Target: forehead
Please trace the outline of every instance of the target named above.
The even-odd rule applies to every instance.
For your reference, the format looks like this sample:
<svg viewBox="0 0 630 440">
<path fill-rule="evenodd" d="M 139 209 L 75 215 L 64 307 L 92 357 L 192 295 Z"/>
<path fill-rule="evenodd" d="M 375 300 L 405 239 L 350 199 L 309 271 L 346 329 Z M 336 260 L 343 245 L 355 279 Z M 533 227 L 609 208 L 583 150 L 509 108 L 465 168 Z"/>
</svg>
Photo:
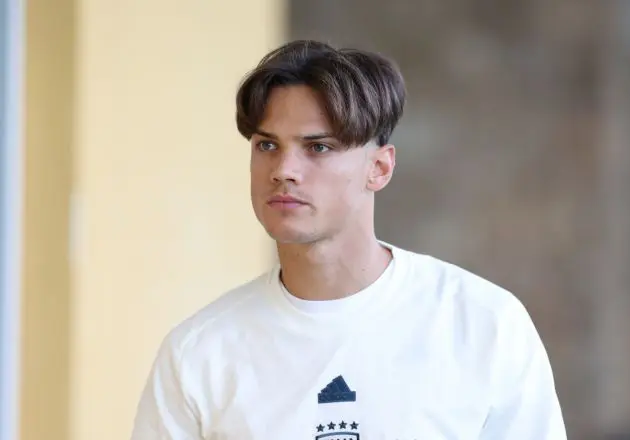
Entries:
<svg viewBox="0 0 630 440">
<path fill-rule="evenodd" d="M 308 86 L 297 85 L 295 86 L 278 87 L 272 90 L 268 98 L 264 114 L 260 126 L 261 130 L 275 133 L 279 135 L 296 133 L 305 134 L 312 132 L 331 132 L 331 125 L 320 98 L 316 92 Z"/>
</svg>

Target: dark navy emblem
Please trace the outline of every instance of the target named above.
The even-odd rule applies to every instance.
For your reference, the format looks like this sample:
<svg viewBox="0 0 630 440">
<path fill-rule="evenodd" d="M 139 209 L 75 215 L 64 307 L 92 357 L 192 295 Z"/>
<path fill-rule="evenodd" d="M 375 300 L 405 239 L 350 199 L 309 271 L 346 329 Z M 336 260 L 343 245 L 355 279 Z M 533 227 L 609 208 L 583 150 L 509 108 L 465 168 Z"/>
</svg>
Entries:
<svg viewBox="0 0 630 440">
<path fill-rule="evenodd" d="M 346 402 L 356 402 L 356 392 L 350 390 L 350 389 L 342 376 L 338 376 L 325 387 L 318 395 L 318 404 Z"/>
</svg>

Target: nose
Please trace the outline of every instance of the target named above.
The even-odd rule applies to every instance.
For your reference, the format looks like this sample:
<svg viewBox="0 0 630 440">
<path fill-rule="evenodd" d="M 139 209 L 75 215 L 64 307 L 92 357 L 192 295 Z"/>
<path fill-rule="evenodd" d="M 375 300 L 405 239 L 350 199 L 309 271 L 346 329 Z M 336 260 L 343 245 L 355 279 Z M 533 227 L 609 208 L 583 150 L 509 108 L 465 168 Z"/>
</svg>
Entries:
<svg viewBox="0 0 630 440">
<path fill-rule="evenodd" d="M 275 165 L 271 175 L 271 178 L 274 183 L 280 183 L 289 182 L 295 184 L 301 183 L 302 179 L 302 161 L 298 154 L 294 151 L 286 150 L 279 153 L 276 157 Z"/>
</svg>

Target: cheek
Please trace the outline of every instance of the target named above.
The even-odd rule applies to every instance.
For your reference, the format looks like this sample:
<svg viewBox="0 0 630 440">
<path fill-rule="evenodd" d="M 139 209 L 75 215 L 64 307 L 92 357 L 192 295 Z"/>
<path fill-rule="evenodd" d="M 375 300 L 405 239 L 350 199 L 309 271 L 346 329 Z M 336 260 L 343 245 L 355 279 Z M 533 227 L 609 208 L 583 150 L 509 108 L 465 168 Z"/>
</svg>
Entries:
<svg viewBox="0 0 630 440">
<path fill-rule="evenodd" d="M 361 177 L 356 175 L 346 175 L 339 175 L 329 180 L 330 184 L 327 186 L 329 193 L 328 195 L 335 210 L 347 212 L 354 210 L 357 206 L 362 204 L 364 191 L 361 190 L 365 185 L 365 183 Z"/>
<path fill-rule="evenodd" d="M 263 204 L 265 199 L 268 195 L 268 190 L 265 184 L 259 176 L 252 172 L 250 180 L 250 196 L 252 204 L 255 210 L 260 209 Z"/>
<path fill-rule="evenodd" d="M 252 160 L 250 167 L 250 179 L 252 187 L 252 191 L 259 189 L 263 186 L 268 182 L 268 173 L 266 168 L 262 162 L 258 160 Z"/>
</svg>

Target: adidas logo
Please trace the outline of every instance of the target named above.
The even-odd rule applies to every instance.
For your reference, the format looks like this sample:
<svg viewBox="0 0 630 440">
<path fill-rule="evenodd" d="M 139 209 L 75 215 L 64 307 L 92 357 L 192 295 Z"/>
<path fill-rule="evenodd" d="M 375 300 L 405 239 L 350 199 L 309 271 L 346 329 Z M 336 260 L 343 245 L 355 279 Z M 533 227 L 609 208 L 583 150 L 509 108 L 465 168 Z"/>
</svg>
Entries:
<svg viewBox="0 0 630 440">
<path fill-rule="evenodd" d="M 318 395 L 318 403 L 321 404 L 329 403 L 352 402 L 356 402 L 356 392 L 350 390 L 350 389 L 342 376 L 340 375 L 331 381 Z"/>
</svg>

